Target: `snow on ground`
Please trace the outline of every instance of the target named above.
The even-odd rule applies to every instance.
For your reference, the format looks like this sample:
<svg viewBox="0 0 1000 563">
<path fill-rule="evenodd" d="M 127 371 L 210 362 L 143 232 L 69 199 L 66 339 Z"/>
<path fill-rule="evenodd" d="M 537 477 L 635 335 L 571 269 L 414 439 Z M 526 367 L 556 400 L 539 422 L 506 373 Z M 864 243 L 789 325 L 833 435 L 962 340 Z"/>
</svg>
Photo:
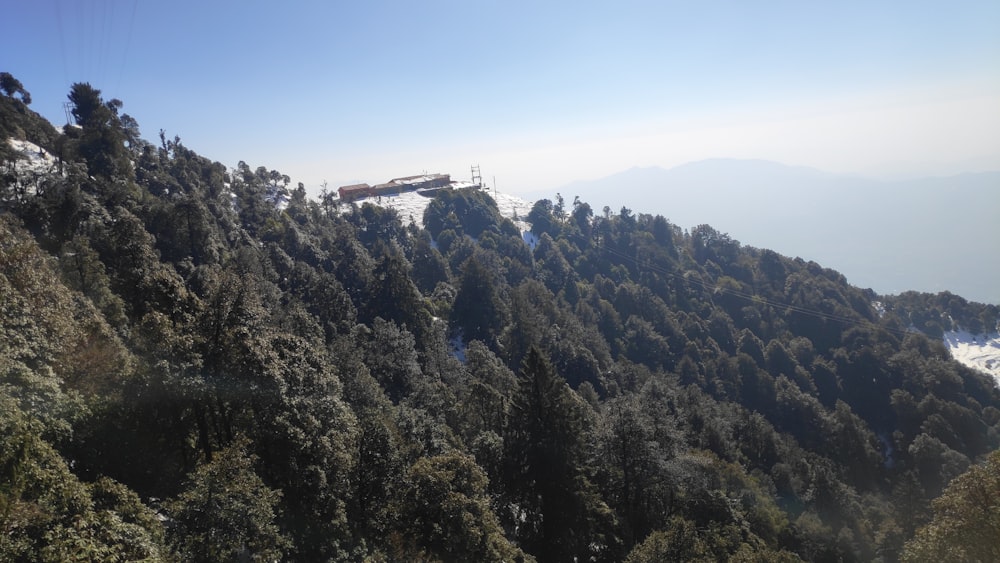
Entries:
<svg viewBox="0 0 1000 563">
<path fill-rule="evenodd" d="M 422 226 L 424 210 L 433 198 L 423 196 L 415 192 L 406 192 L 395 195 L 367 198 L 359 201 L 397 210 L 403 223 L 414 223 L 418 226 Z M 514 195 L 502 193 L 490 194 L 496 202 L 501 215 L 512 220 L 522 233 L 527 232 L 530 228 L 525 219 L 534 204 Z M 533 240 L 528 240 L 527 235 L 525 239 L 533 249 Z"/>
<path fill-rule="evenodd" d="M 876 311 L 880 318 L 884 317 L 886 311 L 884 303 L 878 300 L 872 302 L 872 306 Z"/>
<path fill-rule="evenodd" d="M 502 193 L 491 194 L 497 204 L 501 215 L 512 220 L 516 224 L 524 221 L 533 206 L 533 202 L 527 201 L 514 195 Z"/>
<path fill-rule="evenodd" d="M 974 335 L 966 331 L 949 331 L 944 333 L 944 342 L 949 349 L 954 359 L 966 366 L 988 374 L 1000 385 L 1000 333 Z"/>
<path fill-rule="evenodd" d="M 51 170 L 56 163 L 56 159 L 46 151 L 37 145 L 29 141 L 16 139 L 9 139 L 10 145 L 24 157 L 16 161 L 16 172 L 33 172 L 42 173 Z"/>
<path fill-rule="evenodd" d="M 15 193 L 20 194 L 16 197 L 36 194 L 39 183 L 42 177 L 56 170 L 56 159 L 39 146 L 26 140 L 14 139 L 8 139 L 9 144 L 20 156 L 14 160 L 12 169 L 4 162 L 5 173 L 13 173 L 14 178 L 12 183 Z"/>
<path fill-rule="evenodd" d="M 454 357 L 464 364 L 466 361 L 466 346 L 460 333 L 451 338 L 449 341 L 449 348 L 452 356 Z"/>
<path fill-rule="evenodd" d="M 433 199 L 420 195 L 416 191 L 411 191 L 389 196 L 372 197 L 364 199 L 358 201 L 359 204 L 366 202 L 386 208 L 395 209 L 399 214 L 400 218 L 404 224 L 413 223 L 421 227 L 422 225 L 424 210 Z"/>
<path fill-rule="evenodd" d="M 538 242 L 538 238 L 530 231 L 530 227 L 525 224 L 525 228 L 521 228 L 522 238 L 533 252 Z"/>
</svg>

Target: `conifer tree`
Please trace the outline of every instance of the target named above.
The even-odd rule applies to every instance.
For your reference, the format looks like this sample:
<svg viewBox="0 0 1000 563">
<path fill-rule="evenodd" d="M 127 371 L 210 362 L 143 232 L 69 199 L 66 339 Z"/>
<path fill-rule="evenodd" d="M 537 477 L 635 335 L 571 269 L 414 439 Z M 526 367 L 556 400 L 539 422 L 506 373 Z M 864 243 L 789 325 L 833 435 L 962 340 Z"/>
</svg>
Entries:
<svg viewBox="0 0 1000 563">
<path fill-rule="evenodd" d="M 513 502 L 524 515 L 516 531 L 527 550 L 545 561 L 587 560 L 607 549 L 605 534 L 611 530 L 611 513 L 587 477 L 585 471 L 586 434 L 587 430 L 586 405 L 569 387 L 537 349 L 532 346 L 522 363 L 517 391 L 512 403 L 511 426 L 506 440 L 508 469 L 507 484 Z"/>
<path fill-rule="evenodd" d="M 201 466 L 191 475 L 188 487 L 171 505 L 174 522 L 167 535 L 171 545 L 183 560 L 204 562 L 228 560 L 274 560 L 280 558 L 287 540 L 281 535 L 275 521 L 275 511 L 280 495 L 278 491 L 268 488 L 253 470 L 253 457 L 244 452 L 244 444 L 236 444 L 224 450 L 211 462 Z"/>
<path fill-rule="evenodd" d="M 72 114 L 77 123 L 83 130 L 78 147 L 78 154 L 86 160 L 89 173 L 93 176 L 107 180 L 131 173 L 124 144 L 125 136 L 121 128 L 117 110 L 123 105 L 118 99 L 105 103 L 101 96 L 101 91 L 93 87 L 88 83 L 74 83 L 68 97 L 73 106 Z"/>
<path fill-rule="evenodd" d="M 503 324 L 505 311 L 498 297 L 492 273 L 485 268 L 474 255 L 464 263 L 461 279 L 452 312 L 452 325 L 461 330 L 465 341 L 480 340 L 488 344 L 492 343 Z"/>
</svg>

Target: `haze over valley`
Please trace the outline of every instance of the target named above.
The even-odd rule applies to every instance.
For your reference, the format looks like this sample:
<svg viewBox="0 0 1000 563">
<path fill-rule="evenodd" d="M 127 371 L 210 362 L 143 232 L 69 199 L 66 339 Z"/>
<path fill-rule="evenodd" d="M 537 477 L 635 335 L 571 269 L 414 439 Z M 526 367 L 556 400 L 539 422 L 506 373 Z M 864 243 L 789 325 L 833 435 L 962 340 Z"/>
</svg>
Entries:
<svg viewBox="0 0 1000 563">
<path fill-rule="evenodd" d="M 638 212 L 661 214 L 685 229 L 706 223 L 746 244 L 813 261 L 842 272 L 852 284 L 887 295 L 912 290 L 936 293 L 947 290 L 977 302 L 1000 304 L 1000 260 L 995 259 L 1000 236 L 1000 171 L 891 181 L 836 174 L 760 160 L 714 159 L 689 163 L 670 169 L 656 167 L 634 168 L 601 179 L 575 182 L 553 189 L 526 194 L 529 199 L 554 198 L 558 192 L 570 203 L 577 196 L 599 211 L 607 204 L 616 214 L 623 205 Z"/>
</svg>

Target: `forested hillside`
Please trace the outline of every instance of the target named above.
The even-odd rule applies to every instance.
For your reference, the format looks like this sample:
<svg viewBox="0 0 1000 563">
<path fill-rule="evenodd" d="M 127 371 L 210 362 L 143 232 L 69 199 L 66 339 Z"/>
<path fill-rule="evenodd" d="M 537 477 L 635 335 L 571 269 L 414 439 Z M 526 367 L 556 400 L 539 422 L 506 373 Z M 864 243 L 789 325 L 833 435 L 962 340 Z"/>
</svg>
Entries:
<svg viewBox="0 0 1000 563">
<path fill-rule="evenodd" d="M 483 191 L 444 191 L 427 207 L 422 226 L 405 226 L 396 212 L 368 204 L 340 204 L 331 193 L 314 202 L 283 173 L 240 162 L 234 169 L 201 156 L 161 131 L 155 144 L 141 137 L 138 123 L 88 84 L 75 84 L 69 94 L 75 124 L 58 130 L 30 110 L 30 94 L 6 72 L 0 102 L 0 559 L 14 561 L 272 561 L 796 561 L 939 560 L 941 552 L 983 561 L 997 558 L 1000 446 L 1000 391 L 992 380 L 953 361 L 938 337 L 945 321 L 991 329 L 1000 311 L 947 294 L 881 297 L 848 285 L 841 274 L 809 262 L 746 246 L 705 224 L 685 232 L 661 216 L 541 200 L 527 217 L 539 241 L 533 250 Z M 49 155 L 30 167 L 7 139 L 30 141 Z"/>
</svg>

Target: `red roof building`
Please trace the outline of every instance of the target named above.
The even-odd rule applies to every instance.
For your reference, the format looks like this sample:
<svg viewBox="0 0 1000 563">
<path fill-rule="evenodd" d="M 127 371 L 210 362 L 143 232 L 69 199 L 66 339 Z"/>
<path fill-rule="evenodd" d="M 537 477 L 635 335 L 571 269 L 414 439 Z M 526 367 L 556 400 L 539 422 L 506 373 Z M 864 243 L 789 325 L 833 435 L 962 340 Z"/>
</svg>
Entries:
<svg viewBox="0 0 1000 563">
<path fill-rule="evenodd" d="M 361 184 L 349 185 L 338 188 L 338 192 L 339 198 L 343 201 L 348 202 L 374 195 L 372 188 L 366 182 Z"/>
</svg>

